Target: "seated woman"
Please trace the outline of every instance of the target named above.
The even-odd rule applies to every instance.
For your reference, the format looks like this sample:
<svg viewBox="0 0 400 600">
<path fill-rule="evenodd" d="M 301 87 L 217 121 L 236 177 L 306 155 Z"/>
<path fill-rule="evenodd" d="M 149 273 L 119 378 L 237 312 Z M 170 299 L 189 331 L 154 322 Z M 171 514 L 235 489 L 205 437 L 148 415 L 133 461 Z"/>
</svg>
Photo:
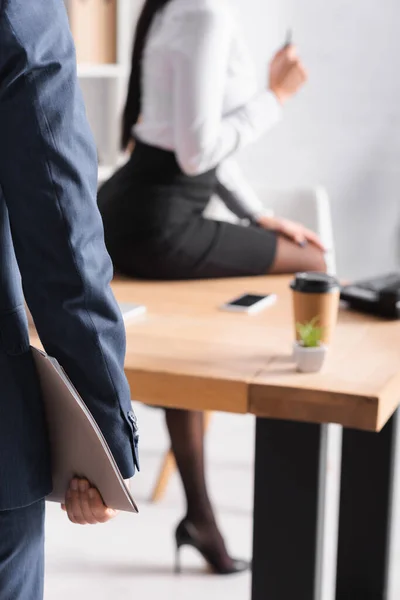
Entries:
<svg viewBox="0 0 400 600">
<path fill-rule="evenodd" d="M 306 75 L 293 46 L 285 46 L 272 60 L 266 89 L 258 89 L 251 62 L 238 27 L 225 0 L 146 0 L 137 26 L 128 95 L 124 113 L 122 145 L 125 150 L 134 140 L 135 146 L 130 159 L 99 191 L 99 205 L 104 221 L 106 242 L 117 272 L 136 278 L 169 280 L 260 275 L 308 270 L 325 270 L 323 247 L 317 236 L 299 224 L 274 217 L 266 212 L 232 158 L 239 149 L 263 135 L 280 117 L 281 107 L 304 83 Z M 187 514 L 176 531 L 177 545 L 189 544 L 197 548 L 217 573 L 226 574 L 245 570 L 250 564 L 230 557 L 216 523 L 205 481 L 203 443 L 203 413 L 167 408 L 166 419 L 173 449 L 187 499 Z M 248 219 L 249 227 L 208 220 L 202 214 L 213 194 L 217 194 L 239 217 Z"/>
</svg>

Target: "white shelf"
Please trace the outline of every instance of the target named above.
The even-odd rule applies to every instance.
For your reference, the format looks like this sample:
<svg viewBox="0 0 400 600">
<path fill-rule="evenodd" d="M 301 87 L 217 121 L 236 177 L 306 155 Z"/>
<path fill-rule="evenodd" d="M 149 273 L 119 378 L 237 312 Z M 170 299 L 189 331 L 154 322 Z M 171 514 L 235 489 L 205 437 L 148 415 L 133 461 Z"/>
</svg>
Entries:
<svg viewBox="0 0 400 600">
<path fill-rule="evenodd" d="M 96 78 L 100 79 L 105 78 L 110 78 L 108 79 L 116 78 L 116 79 L 125 77 L 128 73 L 126 67 L 120 64 L 78 64 L 77 72 L 79 78 Z"/>
<path fill-rule="evenodd" d="M 94 63 L 80 62 L 76 68 L 85 102 L 88 119 L 96 142 L 98 158 L 101 162 L 98 168 L 98 181 L 100 185 L 109 179 L 118 167 L 126 161 L 126 157 L 119 150 L 119 139 L 121 126 L 120 122 L 126 95 L 127 81 L 129 77 L 132 38 L 138 13 L 141 8 L 143 0 L 116 0 L 117 10 L 117 41 L 115 63 Z M 68 7 L 70 0 L 64 0 Z"/>
</svg>

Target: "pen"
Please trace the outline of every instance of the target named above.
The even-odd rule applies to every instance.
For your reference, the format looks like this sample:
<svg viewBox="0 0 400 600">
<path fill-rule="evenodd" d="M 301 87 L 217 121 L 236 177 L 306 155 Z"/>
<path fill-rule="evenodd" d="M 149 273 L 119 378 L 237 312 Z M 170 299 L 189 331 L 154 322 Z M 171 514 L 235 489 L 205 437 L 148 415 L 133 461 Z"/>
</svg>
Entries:
<svg viewBox="0 0 400 600">
<path fill-rule="evenodd" d="M 285 47 L 292 45 L 293 41 L 293 31 L 291 28 L 287 30 L 286 39 L 284 46 Z"/>
</svg>

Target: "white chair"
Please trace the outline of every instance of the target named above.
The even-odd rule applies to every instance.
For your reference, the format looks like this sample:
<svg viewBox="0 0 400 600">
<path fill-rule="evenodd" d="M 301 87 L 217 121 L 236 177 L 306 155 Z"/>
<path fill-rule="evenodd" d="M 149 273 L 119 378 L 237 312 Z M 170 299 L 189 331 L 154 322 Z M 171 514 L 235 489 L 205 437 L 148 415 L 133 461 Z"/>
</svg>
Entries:
<svg viewBox="0 0 400 600">
<path fill-rule="evenodd" d="M 335 274 L 336 270 L 333 234 L 329 198 L 325 189 L 321 187 L 289 189 L 276 190 L 265 188 L 258 188 L 258 195 L 266 209 L 271 209 L 275 215 L 297 221 L 316 232 L 319 236 L 327 249 L 326 260 L 328 273 Z M 174 458 L 171 450 L 167 450 L 164 456 L 157 480 L 151 496 L 151 501 L 155 502 L 161 499 L 164 494 L 170 478 L 175 468 Z M 227 208 L 219 198 L 215 197 L 210 202 L 204 214 L 207 218 L 236 223 L 240 220 Z M 211 413 L 205 413 L 205 431 L 210 421 Z"/>
</svg>

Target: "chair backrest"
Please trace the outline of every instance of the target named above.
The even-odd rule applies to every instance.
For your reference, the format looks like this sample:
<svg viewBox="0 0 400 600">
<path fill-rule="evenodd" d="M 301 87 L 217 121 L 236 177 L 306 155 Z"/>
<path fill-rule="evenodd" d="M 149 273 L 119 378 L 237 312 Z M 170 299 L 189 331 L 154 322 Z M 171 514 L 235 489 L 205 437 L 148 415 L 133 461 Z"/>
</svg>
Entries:
<svg viewBox="0 0 400 600">
<path fill-rule="evenodd" d="M 308 188 L 278 189 L 259 188 L 257 191 L 258 195 L 266 209 L 270 209 L 278 216 L 300 222 L 317 233 L 327 249 L 326 259 L 328 272 L 336 273 L 336 266 L 333 233 L 329 198 L 325 188 L 317 186 Z M 210 202 L 205 212 L 207 218 L 237 223 L 239 219 L 215 196 Z"/>
</svg>

